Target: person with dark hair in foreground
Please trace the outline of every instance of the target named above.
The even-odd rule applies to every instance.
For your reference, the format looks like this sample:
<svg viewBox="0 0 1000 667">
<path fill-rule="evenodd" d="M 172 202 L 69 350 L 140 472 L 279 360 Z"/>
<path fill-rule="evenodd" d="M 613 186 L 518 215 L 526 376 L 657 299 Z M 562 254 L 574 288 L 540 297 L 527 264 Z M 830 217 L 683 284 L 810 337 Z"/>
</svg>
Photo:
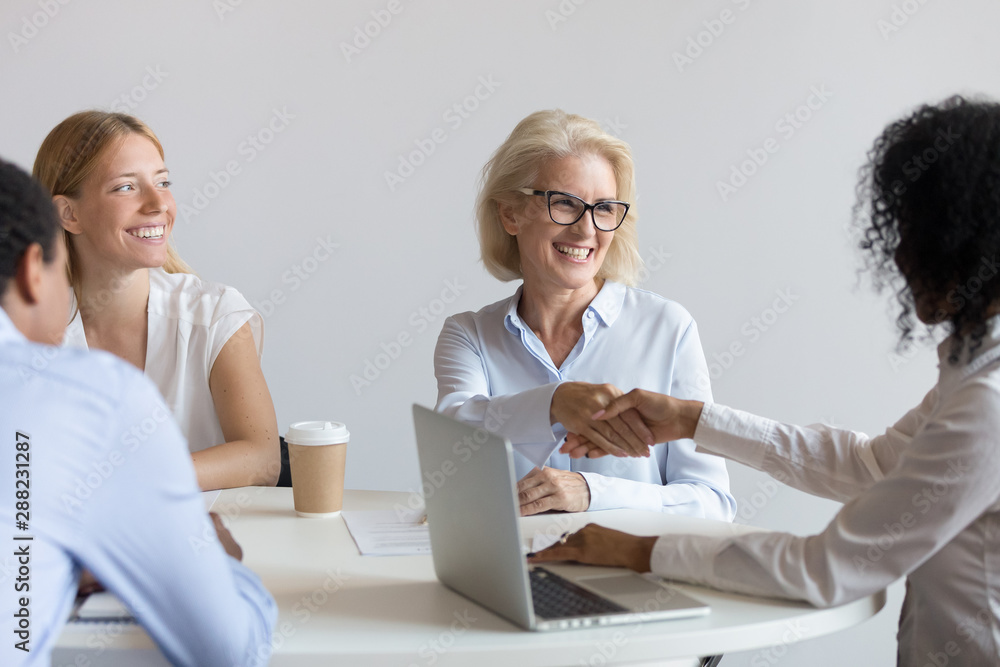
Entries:
<svg viewBox="0 0 1000 667">
<path fill-rule="evenodd" d="M 243 552 L 217 518 L 206 515 L 185 440 L 157 390 L 137 369 L 108 353 L 59 348 L 68 314 L 70 292 L 66 269 L 67 252 L 54 206 L 47 191 L 16 166 L 0 160 L 0 429 L 8 466 L 0 477 L 0 521 L 12 537 L 13 559 L 4 556 L 5 584 L 0 603 L 6 639 L 0 654 L 0 665 L 49 665 L 54 645 L 71 610 L 82 568 L 88 569 L 130 609 L 174 665 L 262 665 L 267 663 L 277 606 L 256 575 L 239 562 Z"/>
<path fill-rule="evenodd" d="M 842 604 L 872 594 L 906 575 L 907 592 L 900 620 L 898 658 L 900 665 L 994 665 L 1000 662 L 1000 401 L 1000 121 L 1000 104 L 955 97 L 935 106 L 926 106 L 888 127 L 876 141 L 861 175 L 855 218 L 862 231 L 860 243 L 878 287 L 898 286 L 900 345 L 912 344 L 916 318 L 931 328 L 942 327 L 948 336 L 939 346 L 940 378 L 921 403 L 877 437 L 830 427 L 793 427 L 715 404 L 681 400 L 638 389 L 615 399 L 593 417 L 607 419 L 634 408 L 660 441 L 691 437 L 701 450 L 729 458 L 771 474 L 800 490 L 846 503 L 822 533 L 805 537 L 779 533 L 758 533 L 727 537 L 677 535 L 638 537 L 590 525 L 534 557 L 533 561 L 566 560 L 619 566 L 742 593 L 804 600 L 822 607 Z M 601 456 L 607 453 L 580 436 L 570 436 L 562 449 L 572 457 Z"/>
</svg>

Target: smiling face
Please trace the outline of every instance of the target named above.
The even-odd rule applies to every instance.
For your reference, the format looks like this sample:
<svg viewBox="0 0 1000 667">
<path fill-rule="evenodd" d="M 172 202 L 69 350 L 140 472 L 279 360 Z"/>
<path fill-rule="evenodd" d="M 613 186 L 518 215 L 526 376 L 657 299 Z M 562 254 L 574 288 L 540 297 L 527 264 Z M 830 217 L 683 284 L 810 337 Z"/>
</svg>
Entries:
<svg viewBox="0 0 1000 667">
<path fill-rule="evenodd" d="M 595 279 L 615 233 L 596 230 L 589 210 L 575 224 L 564 226 L 550 220 L 545 197 L 528 195 L 526 205 L 520 210 L 512 206 L 501 206 L 501 215 L 506 232 L 516 237 L 525 287 L 540 290 L 544 293 L 555 293 L 583 289 L 597 291 Z M 613 169 L 607 160 L 597 154 L 553 159 L 543 164 L 536 181 L 525 186 L 542 191 L 553 190 L 573 194 L 589 203 L 617 199 L 617 186 Z"/>
<path fill-rule="evenodd" d="M 176 203 L 169 189 L 168 172 L 156 146 L 146 138 L 136 133 L 127 136 L 118 149 L 111 149 L 82 185 L 79 197 L 60 203 L 57 198 L 63 225 L 73 236 L 73 248 L 83 265 L 99 265 L 125 271 L 162 266 L 167 258 L 168 240 L 176 216 Z"/>
</svg>

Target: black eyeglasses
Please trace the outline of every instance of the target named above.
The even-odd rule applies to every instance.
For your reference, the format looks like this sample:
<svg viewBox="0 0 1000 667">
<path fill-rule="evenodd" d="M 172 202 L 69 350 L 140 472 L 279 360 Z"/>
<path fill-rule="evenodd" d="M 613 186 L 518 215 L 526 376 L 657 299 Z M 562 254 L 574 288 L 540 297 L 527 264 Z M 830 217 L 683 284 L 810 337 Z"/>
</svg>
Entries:
<svg viewBox="0 0 1000 667">
<path fill-rule="evenodd" d="M 558 191 L 541 191 L 528 188 L 519 188 L 517 191 L 527 195 L 545 197 L 547 204 L 550 219 L 557 224 L 567 226 L 575 224 L 590 210 L 595 227 L 601 231 L 613 231 L 620 227 L 624 220 L 630 207 L 629 203 L 621 201 L 609 200 L 589 204 L 576 195 Z"/>
</svg>

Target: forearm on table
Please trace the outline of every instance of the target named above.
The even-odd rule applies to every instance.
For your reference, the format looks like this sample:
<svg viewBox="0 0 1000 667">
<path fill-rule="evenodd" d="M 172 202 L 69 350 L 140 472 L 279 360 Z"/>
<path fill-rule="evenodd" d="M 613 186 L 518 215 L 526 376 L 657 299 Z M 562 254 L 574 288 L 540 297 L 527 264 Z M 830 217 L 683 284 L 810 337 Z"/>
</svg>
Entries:
<svg viewBox="0 0 1000 667">
<path fill-rule="evenodd" d="M 221 489 L 245 486 L 275 486 L 280 472 L 280 448 L 277 440 L 270 441 L 234 440 L 193 453 L 192 457 L 199 486 L 203 490 Z"/>
</svg>

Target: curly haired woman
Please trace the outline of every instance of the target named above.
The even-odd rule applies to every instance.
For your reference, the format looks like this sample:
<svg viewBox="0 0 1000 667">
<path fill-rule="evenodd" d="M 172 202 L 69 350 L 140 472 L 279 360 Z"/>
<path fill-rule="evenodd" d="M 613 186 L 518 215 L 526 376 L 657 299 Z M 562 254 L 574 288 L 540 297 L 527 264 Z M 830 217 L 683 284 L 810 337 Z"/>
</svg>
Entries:
<svg viewBox="0 0 1000 667">
<path fill-rule="evenodd" d="M 939 347 L 940 377 L 923 401 L 878 437 L 832 428 L 790 426 L 711 403 L 684 401 L 638 389 L 617 399 L 594 418 L 612 418 L 626 409 L 636 409 L 659 441 L 691 437 L 699 448 L 772 473 L 800 490 L 846 503 L 821 533 L 804 537 L 774 532 L 725 537 L 678 535 L 638 537 L 590 526 L 535 558 L 627 566 L 673 578 L 751 594 L 805 600 L 817 606 L 836 606 L 872 594 L 905 575 L 908 585 L 898 633 L 898 665 L 996 665 L 1000 659 L 1000 314 L 1000 277 L 995 266 L 1000 256 L 1000 104 L 955 98 L 924 108 L 889 126 L 875 143 L 860 179 L 856 217 L 862 228 L 861 244 L 878 287 L 899 287 L 901 345 L 914 339 L 915 317 L 932 329 L 942 327 L 948 336 Z M 576 435 L 563 448 L 572 456 L 600 456 L 602 452 Z"/>
</svg>

